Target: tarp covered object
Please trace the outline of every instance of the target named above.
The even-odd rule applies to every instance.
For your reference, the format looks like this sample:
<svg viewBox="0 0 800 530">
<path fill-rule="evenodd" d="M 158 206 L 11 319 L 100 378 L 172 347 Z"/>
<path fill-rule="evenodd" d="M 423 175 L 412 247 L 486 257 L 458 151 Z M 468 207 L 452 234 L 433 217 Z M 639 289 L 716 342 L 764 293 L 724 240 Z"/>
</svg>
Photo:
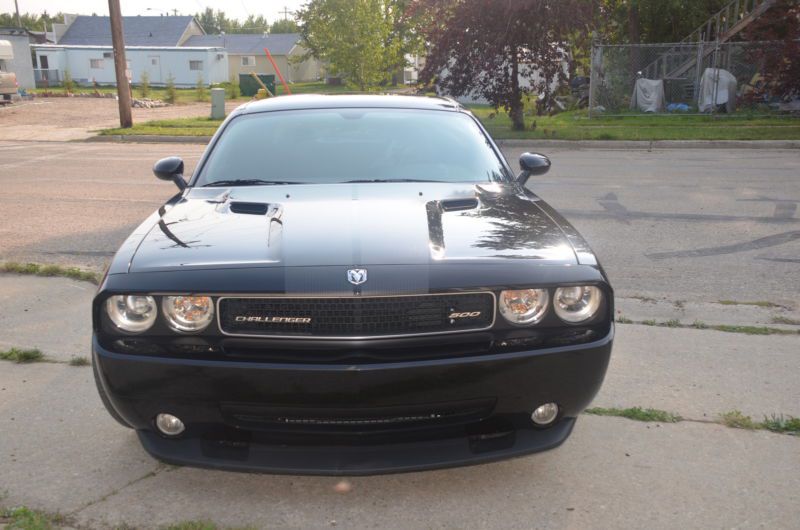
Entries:
<svg viewBox="0 0 800 530">
<path fill-rule="evenodd" d="M 664 112 L 665 102 L 664 84 L 662 80 L 638 79 L 636 83 L 631 101 L 631 109 L 637 109 L 643 112 L 651 113 Z"/>
<path fill-rule="evenodd" d="M 737 81 L 733 74 L 725 70 L 719 69 L 707 68 L 704 72 L 701 79 L 698 106 L 700 112 L 711 112 L 715 106 L 725 105 L 727 113 L 734 113 L 736 106 Z"/>
</svg>

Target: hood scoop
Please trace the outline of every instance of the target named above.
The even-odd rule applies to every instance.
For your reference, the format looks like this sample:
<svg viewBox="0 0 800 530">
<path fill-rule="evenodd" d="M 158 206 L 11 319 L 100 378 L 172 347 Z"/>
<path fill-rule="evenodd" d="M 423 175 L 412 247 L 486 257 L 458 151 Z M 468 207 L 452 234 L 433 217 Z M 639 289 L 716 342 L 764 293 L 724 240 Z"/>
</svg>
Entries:
<svg viewBox="0 0 800 530">
<path fill-rule="evenodd" d="M 235 201 L 229 203 L 229 210 L 233 213 L 252 215 L 266 215 L 269 209 L 270 205 L 266 203 L 246 202 L 241 202 Z"/>
<path fill-rule="evenodd" d="M 447 199 L 439 202 L 441 209 L 445 212 L 452 212 L 472 210 L 478 208 L 479 202 L 477 198 L 469 198 L 465 199 Z"/>
</svg>

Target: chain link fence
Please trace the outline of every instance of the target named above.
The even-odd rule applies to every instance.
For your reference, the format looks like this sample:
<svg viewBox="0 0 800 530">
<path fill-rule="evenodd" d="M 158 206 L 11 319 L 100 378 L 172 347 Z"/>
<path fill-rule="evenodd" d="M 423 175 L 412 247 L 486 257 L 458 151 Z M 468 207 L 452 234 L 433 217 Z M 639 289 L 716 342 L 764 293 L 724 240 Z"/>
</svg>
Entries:
<svg viewBox="0 0 800 530">
<path fill-rule="evenodd" d="M 711 113 L 732 111 L 737 103 L 765 100 L 764 88 L 760 78 L 761 66 L 757 58 L 772 49 L 779 53 L 776 44 L 759 42 L 737 42 L 733 43 L 700 42 L 694 43 L 625 45 L 593 45 L 591 61 L 589 116 L 654 112 Z"/>
</svg>

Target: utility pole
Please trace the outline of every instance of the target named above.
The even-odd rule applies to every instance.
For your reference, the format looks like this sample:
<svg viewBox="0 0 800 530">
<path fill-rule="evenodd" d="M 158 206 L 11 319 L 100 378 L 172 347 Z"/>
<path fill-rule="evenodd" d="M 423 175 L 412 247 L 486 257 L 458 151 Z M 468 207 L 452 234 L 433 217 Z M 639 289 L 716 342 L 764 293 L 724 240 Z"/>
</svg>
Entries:
<svg viewBox="0 0 800 530">
<path fill-rule="evenodd" d="M 121 11 L 119 0 L 108 0 L 114 58 L 118 97 L 120 122 L 122 128 L 132 128 L 131 97 L 129 82 L 126 73 L 127 65 L 125 55 L 124 35 L 122 26 Z"/>
<path fill-rule="evenodd" d="M 15 9 L 16 13 L 17 25 L 18 27 L 22 27 L 20 13 L 18 5 L 18 0 L 15 0 Z"/>
<path fill-rule="evenodd" d="M 288 20 L 288 15 L 293 12 L 289 11 L 287 6 L 284 6 L 284 10 L 282 12 L 284 15 L 284 20 Z"/>
</svg>

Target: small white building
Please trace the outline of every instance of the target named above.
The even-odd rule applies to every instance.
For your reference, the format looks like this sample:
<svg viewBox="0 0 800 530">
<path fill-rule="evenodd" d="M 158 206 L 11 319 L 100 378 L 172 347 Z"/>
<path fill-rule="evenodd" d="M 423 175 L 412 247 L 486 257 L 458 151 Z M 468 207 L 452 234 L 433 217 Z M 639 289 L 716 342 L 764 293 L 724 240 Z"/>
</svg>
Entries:
<svg viewBox="0 0 800 530">
<path fill-rule="evenodd" d="M 31 60 L 29 32 L 22 28 L 0 28 L 0 71 L 15 73 L 20 88 L 29 89 L 34 87 L 34 74 Z"/>
<path fill-rule="evenodd" d="M 171 76 L 177 87 L 188 87 L 195 86 L 199 80 L 206 85 L 228 81 L 228 54 L 223 48 L 213 47 L 134 46 L 126 46 L 127 67 L 132 83 L 137 84 L 141 82 L 143 73 L 147 72 L 150 84 L 157 86 L 166 84 Z M 75 45 L 43 45 L 32 45 L 36 57 L 36 61 L 40 68 L 58 72 L 58 79 L 63 80 L 66 71 L 77 84 L 89 85 L 95 82 L 101 85 L 112 85 L 116 83 L 113 48 L 109 46 Z"/>
</svg>

